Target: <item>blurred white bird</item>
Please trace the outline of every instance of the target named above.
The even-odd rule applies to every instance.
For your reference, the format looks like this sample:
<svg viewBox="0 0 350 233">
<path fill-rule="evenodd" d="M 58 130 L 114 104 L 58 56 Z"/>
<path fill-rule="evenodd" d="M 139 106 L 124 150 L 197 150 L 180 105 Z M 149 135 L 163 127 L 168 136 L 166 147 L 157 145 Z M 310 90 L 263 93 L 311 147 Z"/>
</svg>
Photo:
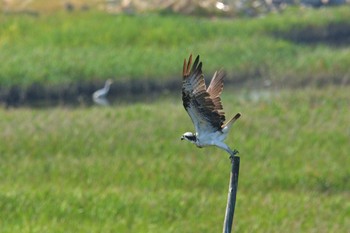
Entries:
<svg viewBox="0 0 350 233">
<path fill-rule="evenodd" d="M 110 104 L 106 98 L 106 97 L 110 89 L 111 83 L 112 85 L 112 80 L 108 79 L 105 83 L 104 87 L 103 88 L 98 90 L 93 93 L 92 97 L 94 102 L 100 105 L 104 105 L 105 106 Z"/>
</svg>

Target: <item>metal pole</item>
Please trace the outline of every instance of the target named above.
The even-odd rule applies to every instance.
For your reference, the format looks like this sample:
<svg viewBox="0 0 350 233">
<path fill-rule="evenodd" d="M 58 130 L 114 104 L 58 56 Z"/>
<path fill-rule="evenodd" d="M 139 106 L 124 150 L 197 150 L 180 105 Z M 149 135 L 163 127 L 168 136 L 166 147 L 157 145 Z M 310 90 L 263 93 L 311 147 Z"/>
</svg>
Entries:
<svg viewBox="0 0 350 233">
<path fill-rule="evenodd" d="M 236 156 L 232 156 L 234 157 L 231 157 L 231 169 L 229 187 L 228 198 L 225 215 L 224 225 L 223 229 L 223 233 L 231 233 L 233 220 L 236 201 L 236 197 L 238 184 L 238 180 L 240 161 L 240 157 Z"/>
</svg>

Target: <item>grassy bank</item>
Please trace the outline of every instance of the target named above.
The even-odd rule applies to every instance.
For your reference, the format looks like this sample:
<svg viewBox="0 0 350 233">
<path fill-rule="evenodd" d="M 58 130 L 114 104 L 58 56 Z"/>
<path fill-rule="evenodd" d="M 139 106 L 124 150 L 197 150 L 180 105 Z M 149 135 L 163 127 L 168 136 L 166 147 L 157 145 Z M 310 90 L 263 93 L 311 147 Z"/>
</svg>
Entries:
<svg viewBox="0 0 350 233">
<path fill-rule="evenodd" d="M 319 41 L 309 44 L 300 44 L 296 35 L 304 35 L 309 32 L 314 36 L 327 37 L 334 32 L 329 30 L 330 25 L 342 25 L 349 32 L 349 12 L 347 8 L 331 8 L 319 10 L 303 9 L 292 9 L 282 14 L 272 14 L 263 18 L 245 19 L 196 18 L 171 15 L 111 15 L 99 12 L 58 13 L 34 17 L 23 15 L 0 15 L 0 85 L 5 86 L 15 85 L 26 86 L 34 82 L 54 85 L 58 83 L 75 83 L 80 81 L 103 80 L 107 78 L 118 80 L 152 79 L 160 81 L 179 76 L 183 59 L 191 53 L 202 55 L 205 72 L 212 73 L 221 66 L 225 69 L 231 79 L 265 78 L 277 82 L 302 84 L 307 83 L 330 82 L 348 83 L 350 62 L 348 46 L 337 47 Z M 341 40 L 345 35 L 339 34 Z"/>
<path fill-rule="evenodd" d="M 226 200 L 230 166 L 226 153 L 214 148 L 200 149 L 179 140 L 181 134 L 192 129 L 191 122 L 182 107 L 179 99 L 168 98 L 149 104 L 122 105 L 111 108 L 91 108 L 30 110 L 25 108 L 5 110 L 0 110 L 0 142 L 0 218 L 1 232 L 200 232 L 221 232 Z M 349 87 L 316 90 L 312 89 L 279 92 L 266 95 L 261 99 L 252 98 L 251 93 L 225 91 L 223 101 L 227 114 L 232 115 L 239 111 L 244 115 L 232 130 L 227 143 L 241 152 L 241 168 L 239 190 L 235 216 L 235 232 L 346 232 L 350 227 L 348 215 L 349 181 L 349 98 Z"/>
</svg>

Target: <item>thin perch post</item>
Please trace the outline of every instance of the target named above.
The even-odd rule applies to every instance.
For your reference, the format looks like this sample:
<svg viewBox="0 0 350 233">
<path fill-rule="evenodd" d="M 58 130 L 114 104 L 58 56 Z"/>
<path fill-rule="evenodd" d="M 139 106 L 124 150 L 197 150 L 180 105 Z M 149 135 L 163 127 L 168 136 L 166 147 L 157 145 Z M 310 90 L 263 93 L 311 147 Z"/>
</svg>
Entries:
<svg viewBox="0 0 350 233">
<path fill-rule="evenodd" d="M 236 201 L 236 197 L 238 184 L 239 169 L 240 163 L 240 157 L 236 156 L 232 156 L 234 157 L 231 157 L 231 169 L 229 186 L 228 199 L 226 209 L 224 222 L 223 233 L 231 233 L 233 220 Z"/>
</svg>

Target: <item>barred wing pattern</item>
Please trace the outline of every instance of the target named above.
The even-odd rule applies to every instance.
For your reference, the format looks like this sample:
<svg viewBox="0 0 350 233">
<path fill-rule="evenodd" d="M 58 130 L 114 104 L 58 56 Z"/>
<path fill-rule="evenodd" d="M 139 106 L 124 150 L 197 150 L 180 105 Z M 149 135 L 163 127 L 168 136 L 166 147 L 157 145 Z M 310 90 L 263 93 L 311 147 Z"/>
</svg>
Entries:
<svg viewBox="0 0 350 233">
<path fill-rule="evenodd" d="M 221 132 L 225 118 L 220 97 L 223 87 L 223 83 L 224 73 L 221 71 L 215 73 L 207 90 L 202 71 L 202 62 L 199 61 L 199 56 L 197 56 L 191 69 L 192 59 L 192 55 L 190 55 L 188 64 L 185 59 L 183 67 L 183 75 L 182 98 L 184 107 L 188 113 L 195 127 L 196 132 L 200 133 L 207 132 L 214 132 L 220 130 Z"/>
</svg>

